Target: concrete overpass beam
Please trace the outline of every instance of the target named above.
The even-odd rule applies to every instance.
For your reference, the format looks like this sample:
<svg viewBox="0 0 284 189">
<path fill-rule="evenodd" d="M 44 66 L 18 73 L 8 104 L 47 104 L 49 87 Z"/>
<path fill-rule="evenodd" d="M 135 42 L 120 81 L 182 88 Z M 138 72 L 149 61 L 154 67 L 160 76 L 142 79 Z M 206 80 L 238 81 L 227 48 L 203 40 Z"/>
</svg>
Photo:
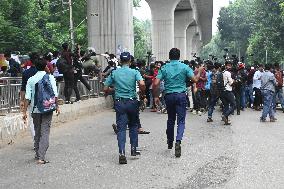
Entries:
<svg viewBox="0 0 284 189">
<path fill-rule="evenodd" d="M 186 38 L 187 54 L 186 59 L 191 60 L 193 57 L 193 53 L 196 53 L 193 50 L 193 39 L 196 34 L 197 36 L 197 30 L 196 26 L 189 26 L 186 31 Z"/>
<path fill-rule="evenodd" d="M 151 9 L 152 15 L 152 43 L 153 53 L 157 60 L 165 61 L 169 59 L 168 54 L 170 49 L 174 47 L 174 11 L 176 7 L 180 0 L 146 0 L 148 3 Z"/>
<path fill-rule="evenodd" d="M 174 33 L 175 47 L 180 49 L 181 51 L 181 59 L 184 60 L 186 59 L 188 53 L 189 53 L 187 49 L 186 32 L 189 25 L 190 24 L 193 22 L 194 22 L 193 15 L 193 11 L 191 10 L 177 10 L 179 11 L 175 11 L 174 17 L 175 16 L 174 24 L 175 28 Z"/>
<path fill-rule="evenodd" d="M 88 0 L 88 16 L 88 42 L 89 46 L 94 47 L 98 53 L 103 53 L 107 51 L 110 53 L 116 53 L 119 46 L 122 50 L 126 49 L 132 53 L 134 52 L 134 45 L 133 22 L 133 14 L 132 7 L 133 9 L 133 4 L 132 0 Z"/>
</svg>

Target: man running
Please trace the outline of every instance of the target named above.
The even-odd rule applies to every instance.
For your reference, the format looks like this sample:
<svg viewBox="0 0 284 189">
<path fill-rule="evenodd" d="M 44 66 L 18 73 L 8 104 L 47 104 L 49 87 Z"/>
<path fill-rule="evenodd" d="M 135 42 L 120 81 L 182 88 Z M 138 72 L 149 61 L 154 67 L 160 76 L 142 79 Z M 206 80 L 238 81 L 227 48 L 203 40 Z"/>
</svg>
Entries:
<svg viewBox="0 0 284 189">
<path fill-rule="evenodd" d="M 141 75 L 139 71 L 129 68 L 131 57 L 130 52 L 123 52 L 120 56 L 122 66 L 120 69 L 114 70 L 106 80 L 104 84 L 105 86 L 104 90 L 107 95 L 111 90 L 110 86 L 115 85 L 115 100 L 114 105 L 116 113 L 116 122 L 118 131 L 117 136 L 119 151 L 119 164 L 127 164 L 127 160 L 125 154 L 126 133 L 127 125 L 129 126 L 131 149 L 131 156 L 141 155 L 135 150 L 138 145 L 138 125 L 139 103 L 136 96 L 136 83 L 138 82 L 140 90 L 143 94 L 144 98 L 145 84 Z"/>
<path fill-rule="evenodd" d="M 204 67 L 201 65 L 196 76 L 195 77 L 193 71 L 188 65 L 184 64 L 179 61 L 180 57 L 180 50 L 176 48 L 170 49 L 169 55 L 170 63 L 163 66 L 159 72 L 157 77 L 153 84 L 154 94 L 156 104 L 159 104 L 159 91 L 160 81 L 164 79 L 165 94 L 166 92 L 165 99 L 167 110 L 168 117 L 167 126 L 167 139 L 168 149 L 172 149 L 173 145 L 174 137 L 174 128 L 176 119 L 177 117 L 177 125 L 178 123 L 175 149 L 175 156 L 180 158 L 181 154 L 181 143 L 185 127 L 186 108 L 187 104 L 186 95 L 186 79 L 189 78 L 195 83 L 199 81 L 201 72 L 203 71 Z"/>
</svg>

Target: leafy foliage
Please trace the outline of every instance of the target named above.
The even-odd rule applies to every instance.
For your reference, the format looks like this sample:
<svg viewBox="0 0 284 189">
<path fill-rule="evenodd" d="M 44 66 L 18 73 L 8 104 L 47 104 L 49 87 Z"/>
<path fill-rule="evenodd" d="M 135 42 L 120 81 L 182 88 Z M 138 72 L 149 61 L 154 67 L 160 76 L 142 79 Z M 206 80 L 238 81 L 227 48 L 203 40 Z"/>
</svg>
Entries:
<svg viewBox="0 0 284 189">
<path fill-rule="evenodd" d="M 213 44 L 217 42 L 221 45 L 221 50 L 227 46 L 232 54 L 240 54 L 243 56 L 249 57 L 251 54 L 255 55 L 249 59 L 251 63 L 255 61 L 261 63 L 265 63 L 266 49 L 268 50 L 268 59 L 269 63 L 279 62 L 284 60 L 284 5 L 283 0 L 236 0 L 226 8 L 222 8 L 220 12 L 220 16 L 218 20 L 218 24 L 220 36 L 217 41 L 214 38 L 211 43 L 204 48 L 203 53 L 204 53 L 210 49 L 209 47 L 217 44 Z"/>
<path fill-rule="evenodd" d="M 30 1 L 22 0 L 0 0 L 0 23 L 1 21 L 0 30 L 0 51 L 4 51 L 6 49 L 10 49 L 16 51 L 26 52 L 33 51 L 44 51 L 58 49 L 62 43 L 69 40 L 69 9 L 68 4 L 62 4 L 62 0 L 28 0 Z M 86 1 L 78 0 L 73 0 L 73 8 L 74 26 L 77 26 L 86 16 Z M 87 45 L 87 30 L 86 21 L 75 30 L 75 41 L 83 45 Z"/>
<path fill-rule="evenodd" d="M 134 17 L 134 43 L 135 58 L 141 59 L 145 59 L 147 54 L 148 53 L 146 52 L 151 50 L 151 24 L 149 20 L 144 21 L 138 20 L 138 19 Z"/>
</svg>

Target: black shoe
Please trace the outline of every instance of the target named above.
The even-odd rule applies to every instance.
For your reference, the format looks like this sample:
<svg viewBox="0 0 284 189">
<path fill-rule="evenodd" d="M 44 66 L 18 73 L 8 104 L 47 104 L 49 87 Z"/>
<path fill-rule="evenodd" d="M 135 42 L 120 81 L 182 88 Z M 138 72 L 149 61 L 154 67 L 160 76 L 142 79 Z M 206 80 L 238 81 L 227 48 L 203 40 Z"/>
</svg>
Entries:
<svg viewBox="0 0 284 189">
<path fill-rule="evenodd" d="M 120 154 L 119 157 L 119 164 L 127 164 L 127 160 L 125 155 L 124 154 Z"/>
<path fill-rule="evenodd" d="M 116 135 L 118 132 L 117 125 L 115 124 L 112 125 L 112 126 L 115 133 Z"/>
<path fill-rule="evenodd" d="M 260 122 L 266 122 L 266 119 L 262 117 L 260 117 Z"/>
<path fill-rule="evenodd" d="M 213 119 L 212 118 L 208 118 L 207 120 L 208 124 L 209 122 L 213 122 Z"/>
<path fill-rule="evenodd" d="M 224 116 L 224 123 L 225 121 L 224 125 L 231 125 L 231 122 L 230 124 L 229 120 L 227 116 Z"/>
<path fill-rule="evenodd" d="M 140 155 L 142 154 L 136 150 L 136 147 L 132 147 L 134 148 L 131 148 L 131 156 L 135 156 Z"/>
<path fill-rule="evenodd" d="M 181 143 L 180 142 L 176 142 L 175 147 L 175 155 L 177 158 L 181 157 Z"/>
<path fill-rule="evenodd" d="M 167 141 L 168 147 L 168 149 L 172 149 L 173 147 L 173 141 Z"/>
</svg>

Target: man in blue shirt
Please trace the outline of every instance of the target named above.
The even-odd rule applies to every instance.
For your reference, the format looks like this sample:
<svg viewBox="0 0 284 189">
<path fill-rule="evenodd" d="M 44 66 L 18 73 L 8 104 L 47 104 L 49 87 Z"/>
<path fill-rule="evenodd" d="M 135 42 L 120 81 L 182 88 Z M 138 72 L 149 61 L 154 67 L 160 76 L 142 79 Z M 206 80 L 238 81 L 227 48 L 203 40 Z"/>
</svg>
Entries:
<svg viewBox="0 0 284 189">
<path fill-rule="evenodd" d="M 145 98 L 144 91 L 145 93 L 145 84 L 141 75 L 139 71 L 129 68 L 131 57 L 130 52 L 123 52 L 120 56 L 122 67 L 113 71 L 106 80 L 104 84 L 105 86 L 104 90 L 107 95 L 112 89 L 109 87 L 114 85 L 115 93 L 115 100 L 114 105 L 116 113 L 116 122 L 118 131 L 117 136 L 119 151 L 119 164 L 127 164 L 125 153 L 126 134 L 127 124 L 129 127 L 129 132 L 131 147 L 131 156 L 141 155 L 135 150 L 138 145 L 138 125 L 139 103 L 137 100 L 136 89 L 136 83 L 138 82 L 140 90 L 143 94 L 143 98 Z"/>
<path fill-rule="evenodd" d="M 181 154 L 181 143 L 185 127 L 186 107 L 187 103 L 186 96 L 186 79 L 189 78 L 195 83 L 199 80 L 201 72 L 205 68 L 201 65 L 196 76 L 194 76 L 193 70 L 188 66 L 184 64 L 179 61 L 180 57 L 180 50 L 176 48 L 170 49 L 169 56 L 170 62 L 164 66 L 159 71 L 157 78 L 154 82 L 153 85 L 155 101 L 157 105 L 159 102 L 159 91 L 160 81 L 164 79 L 165 94 L 166 92 L 165 99 L 168 114 L 167 129 L 167 137 L 168 149 L 172 149 L 173 145 L 174 137 L 174 126 L 177 117 L 177 125 L 178 123 L 175 150 L 175 156 L 180 158 Z"/>
</svg>

